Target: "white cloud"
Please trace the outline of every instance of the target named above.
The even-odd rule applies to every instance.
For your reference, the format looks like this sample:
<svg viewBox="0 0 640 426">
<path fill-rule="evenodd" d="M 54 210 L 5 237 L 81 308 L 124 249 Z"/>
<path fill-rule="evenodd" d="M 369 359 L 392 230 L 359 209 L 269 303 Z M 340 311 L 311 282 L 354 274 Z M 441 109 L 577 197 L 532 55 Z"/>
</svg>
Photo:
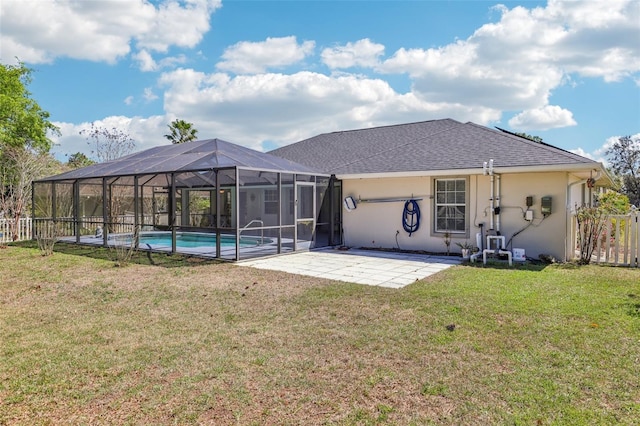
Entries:
<svg viewBox="0 0 640 426">
<path fill-rule="evenodd" d="M 188 69 L 181 69 L 163 74 L 160 83 L 165 90 L 165 110 L 176 116 L 194 123 L 201 137 L 217 137 L 262 150 L 262 143 L 267 140 L 277 145 L 283 145 L 327 131 L 397 123 L 401 121 L 417 121 L 447 117 L 484 124 L 499 118 L 501 112 L 482 107 L 472 108 L 461 103 L 429 103 L 410 94 L 400 94 L 394 91 L 386 81 L 349 75 L 328 76 L 310 72 L 299 72 L 291 75 L 275 74 L 246 75 L 234 77 L 221 73 L 208 74 Z"/>
<path fill-rule="evenodd" d="M 564 72 L 590 77 L 601 77 L 609 82 L 640 71 L 640 46 L 637 42 L 640 31 L 640 3 L 636 0 L 589 1 L 583 2 L 550 0 L 547 6 L 530 9 L 516 7 L 510 10 L 502 6 L 502 15 L 499 23 L 482 25 L 467 42 L 477 44 L 483 59 L 496 60 L 498 66 L 506 62 L 513 65 L 516 72 L 523 72 L 525 67 L 534 62 L 543 62 Z"/>
<path fill-rule="evenodd" d="M 115 128 L 129 135 L 136 143 L 135 151 L 147 149 L 159 145 L 168 144 L 167 140 L 163 137 L 167 122 L 164 116 L 154 116 L 147 118 L 137 117 L 111 116 L 94 122 L 95 126 L 110 129 Z M 77 152 L 81 152 L 92 158 L 93 156 L 92 148 L 85 137 L 79 133 L 82 131 L 91 129 L 91 123 L 84 123 L 76 124 L 64 122 L 55 122 L 53 123 L 60 128 L 61 136 L 50 136 L 55 145 L 52 151 L 56 157 L 62 161 L 66 161 L 67 156 Z"/>
<path fill-rule="evenodd" d="M 133 54 L 132 59 L 136 61 L 139 65 L 139 70 L 146 72 L 150 71 L 154 71 L 158 69 L 158 65 L 153 59 L 151 55 L 148 51 L 143 49 L 137 53 Z"/>
<path fill-rule="evenodd" d="M 226 49 L 222 56 L 223 60 L 215 66 L 220 70 L 233 72 L 239 74 L 255 74 L 264 72 L 270 68 L 282 68 L 299 62 L 312 53 L 315 47 L 315 42 L 311 41 L 305 41 L 301 44 L 298 44 L 295 36 L 288 36 L 290 37 L 268 38 L 262 42 L 240 42 Z"/>
<path fill-rule="evenodd" d="M 194 123 L 200 138 L 219 138 L 260 150 L 265 150 L 265 142 L 269 141 L 269 147 L 284 145 L 325 132 L 450 117 L 460 120 L 486 124 L 499 118 L 500 111 L 483 108 L 471 108 L 462 104 L 427 103 L 411 94 L 397 94 L 385 81 L 351 76 L 331 77 L 315 73 L 303 72 L 292 75 L 272 74 L 231 77 L 225 74 L 207 74 L 186 69 L 164 73 L 160 81 L 165 88 L 165 115 L 146 118 L 115 116 L 96 121 L 96 125 L 117 128 L 130 134 L 136 142 L 136 151 L 168 143 L 164 137 L 168 125 L 175 117 Z M 91 156 L 91 148 L 79 132 L 90 127 L 90 123 L 73 124 L 57 122 L 63 136 L 54 138 L 58 145 L 53 151 L 59 159 L 79 151 Z"/>
<path fill-rule="evenodd" d="M 599 154 L 595 152 L 588 152 L 581 148 L 577 148 L 575 149 L 570 149 L 569 152 L 585 157 L 603 164 L 605 167 L 609 167 L 608 166 L 607 158 L 603 155 L 605 154 Z"/>
<path fill-rule="evenodd" d="M 132 55 L 132 59 L 137 62 L 140 70 L 144 72 L 156 71 L 167 68 L 172 68 L 179 64 L 183 64 L 187 61 L 186 56 L 182 55 L 171 57 L 164 57 L 159 61 L 155 61 L 152 56 L 148 51 L 144 49 Z"/>
<path fill-rule="evenodd" d="M 540 10 L 539 14 L 544 16 L 548 19 L 556 18 L 568 23 L 573 28 L 579 30 L 586 29 L 609 28 L 624 25 L 629 25 L 629 20 L 633 15 L 638 13 L 638 6 L 634 0 L 618 0 L 596 1 L 584 2 L 584 4 L 578 2 L 558 0 L 549 0 L 548 5 L 545 10 Z"/>
<path fill-rule="evenodd" d="M 573 126 L 577 124 L 571 112 L 558 106 L 547 105 L 541 108 L 523 111 L 509 120 L 509 124 L 513 129 L 520 130 L 546 130 L 554 128 Z"/>
<path fill-rule="evenodd" d="M 194 123 L 201 137 L 217 137 L 261 149 L 265 140 L 281 146 L 326 131 L 449 117 L 487 125 L 500 119 L 504 111 L 517 113 L 508 123 L 516 129 L 540 130 L 577 125 L 572 112 L 561 105 L 550 105 L 550 98 L 556 89 L 570 81 L 580 86 L 580 78 L 600 78 L 609 82 L 631 77 L 640 85 L 640 1 L 616 0 L 609 2 L 564 2 L 552 0 L 545 6 L 536 8 L 495 6 L 500 15 L 496 21 L 482 26 L 467 38 L 434 48 L 401 48 L 384 59 L 385 46 L 365 39 L 324 49 L 320 58 L 329 68 L 342 70 L 328 75 L 303 70 L 280 75 L 269 70 L 281 70 L 313 58 L 315 41 L 298 42 L 295 36 L 270 38 L 257 42 L 243 41 L 228 47 L 215 67 L 221 72 L 209 73 L 184 68 L 165 72 L 159 82 L 163 91 L 165 116 L 126 119 L 109 117 L 130 129 L 145 128 L 138 136 L 148 146 L 165 143 L 166 123 L 177 117 Z M 23 8 L 29 1 L 7 0 L 1 7 L 3 60 L 19 51 L 23 60 L 33 63 L 51 61 L 59 56 L 112 62 L 136 49 L 132 57 L 143 71 L 157 71 L 188 62 L 185 57 L 153 58 L 171 46 L 194 46 L 207 30 L 210 15 L 220 4 L 216 1 L 170 2 L 155 6 L 148 1 L 130 2 L 99 2 L 43 1 L 29 20 Z M 412 84 L 408 93 L 397 93 L 384 79 L 345 72 L 352 67 L 370 68 L 379 75 L 407 74 Z M 142 96 L 149 101 L 159 98 L 149 86 Z M 77 136 L 65 133 L 60 142 L 73 141 Z M 593 152 L 584 154 L 599 159 L 603 153 Z M 108 9 L 118 5 L 118 14 Z"/>
<path fill-rule="evenodd" d="M 152 88 L 148 87 L 144 89 L 144 93 L 143 96 L 146 101 L 153 101 L 157 99 L 158 99 L 158 95 L 157 95 L 154 93 Z"/>
<path fill-rule="evenodd" d="M 461 101 L 468 105 L 507 111 L 525 110 L 513 123 L 520 125 L 540 123 L 536 130 L 576 124 L 569 111 L 549 105 L 549 98 L 554 90 L 576 77 L 598 77 L 610 82 L 636 75 L 640 70 L 640 2 L 632 0 L 618 0 L 610 2 L 568 2 L 551 0 L 547 6 L 528 9 L 520 6 L 509 9 L 503 5 L 495 8 L 502 13 L 499 21 L 483 25 L 468 38 L 442 47 L 427 49 L 400 49 L 376 68 L 381 73 L 408 73 L 413 80 L 412 89 L 416 96 L 427 101 L 451 103 Z"/>
<path fill-rule="evenodd" d="M 607 156 L 607 151 L 618 141 L 621 136 L 617 135 L 618 136 L 612 136 L 606 139 L 604 143 L 601 146 L 594 150 L 589 152 L 580 147 L 570 150 L 570 151 L 588 158 L 601 162 L 606 166 L 608 165 Z M 632 139 L 636 141 L 638 148 L 640 148 L 640 133 L 629 135 Z"/>
<path fill-rule="evenodd" d="M 113 63 L 130 53 L 132 44 L 143 49 L 164 52 L 171 46 L 194 47 L 209 29 L 209 15 L 220 6 L 220 0 L 191 0 L 184 2 L 173 0 L 162 3 L 157 7 L 148 0 L 136 1 L 4 0 L 0 9 L 2 57 L 1 61 L 5 63 L 15 62 L 15 57 L 30 63 L 50 63 L 57 57 L 68 57 L 76 59 Z"/>
<path fill-rule="evenodd" d="M 463 102 L 472 106 L 481 106 L 501 110 L 513 110 L 535 108 L 546 105 L 553 89 L 562 83 L 563 75 L 562 71 L 543 62 L 509 63 L 503 59 L 488 59 L 481 54 L 482 46 L 473 43 L 459 42 L 435 49 L 400 49 L 392 57 L 381 64 L 378 70 L 387 73 L 407 72 L 413 79 L 412 89 L 419 97 L 435 102 Z"/>
<path fill-rule="evenodd" d="M 158 95 L 154 93 L 153 89 L 150 87 L 148 87 L 143 89 L 142 98 L 147 102 L 152 102 L 159 98 L 159 96 Z M 134 104 L 134 101 L 136 101 L 136 98 L 134 96 L 130 95 L 124 99 L 124 103 L 129 106 Z"/>
<path fill-rule="evenodd" d="M 608 138 L 607 138 L 604 144 L 592 153 L 596 156 L 606 156 L 606 152 L 619 140 L 620 136 L 612 136 Z"/>
<path fill-rule="evenodd" d="M 221 0 L 191 0 L 184 2 L 172 0 L 160 4 L 144 23 L 147 27 L 145 31 L 138 35 L 136 39 L 139 46 L 161 52 L 166 52 L 170 46 L 195 47 L 201 40 L 204 34 L 210 30 L 209 20 L 210 16 L 217 8 L 221 7 Z"/>
<path fill-rule="evenodd" d="M 469 72 L 477 63 L 478 60 L 475 45 L 460 41 L 440 48 L 422 49 L 406 49 L 402 48 L 395 52 L 391 58 L 383 62 L 379 67 L 380 71 L 386 73 L 407 73 L 413 77 L 423 77 L 430 74 L 439 74 L 451 77 L 458 77 Z"/>
<path fill-rule="evenodd" d="M 368 38 L 350 44 L 350 42 L 343 46 L 339 46 L 324 49 L 321 54 L 322 60 L 329 68 L 347 68 L 356 66 L 369 67 L 375 67 L 378 63 L 378 58 L 384 54 L 384 45 L 371 42 Z"/>
<path fill-rule="evenodd" d="M 587 152 L 581 148 L 576 148 L 578 149 L 574 149 L 568 150 L 571 152 L 586 158 L 594 159 L 594 158 L 591 153 Z"/>
</svg>

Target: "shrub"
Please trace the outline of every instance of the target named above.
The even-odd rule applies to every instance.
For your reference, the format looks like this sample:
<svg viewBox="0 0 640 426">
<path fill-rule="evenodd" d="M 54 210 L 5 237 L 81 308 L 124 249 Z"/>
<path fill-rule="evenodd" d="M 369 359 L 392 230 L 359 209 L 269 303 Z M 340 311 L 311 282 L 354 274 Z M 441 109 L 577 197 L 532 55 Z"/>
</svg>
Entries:
<svg viewBox="0 0 640 426">
<path fill-rule="evenodd" d="M 53 221 L 45 221 L 39 225 L 37 230 L 36 237 L 37 243 L 42 255 L 45 256 L 49 256 L 53 254 L 54 246 L 58 239 L 62 234 L 60 226 L 57 222 Z"/>
<path fill-rule="evenodd" d="M 605 210 L 601 208 L 584 206 L 576 208 L 576 216 L 578 228 L 578 244 L 580 253 L 579 264 L 589 264 L 593 253 L 597 245 L 598 240 L 604 231 L 607 215 Z"/>
<path fill-rule="evenodd" d="M 134 253 L 137 253 L 137 244 L 139 237 L 139 226 L 136 226 L 131 234 L 125 234 L 113 235 L 112 239 L 113 243 L 111 246 L 114 257 L 115 266 L 124 266 L 128 265 Z"/>
</svg>

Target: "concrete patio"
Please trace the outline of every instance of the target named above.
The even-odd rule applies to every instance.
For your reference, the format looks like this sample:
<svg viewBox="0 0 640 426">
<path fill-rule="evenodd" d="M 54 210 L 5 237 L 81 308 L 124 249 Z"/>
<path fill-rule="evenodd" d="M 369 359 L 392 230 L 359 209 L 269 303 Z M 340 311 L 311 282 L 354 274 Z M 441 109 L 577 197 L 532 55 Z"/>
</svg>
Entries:
<svg viewBox="0 0 640 426">
<path fill-rule="evenodd" d="M 441 256 L 359 249 L 340 250 L 332 249 L 323 249 L 313 251 L 296 253 L 266 258 L 254 259 L 237 262 L 238 266 L 248 266 L 256 268 L 282 271 L 297 274 L 361 284 L 371 285 L 392 288 L 401 288 L 407 285 L 453 266 L 461 263 L 461 258 L 457 256 Z"/>
</svg>

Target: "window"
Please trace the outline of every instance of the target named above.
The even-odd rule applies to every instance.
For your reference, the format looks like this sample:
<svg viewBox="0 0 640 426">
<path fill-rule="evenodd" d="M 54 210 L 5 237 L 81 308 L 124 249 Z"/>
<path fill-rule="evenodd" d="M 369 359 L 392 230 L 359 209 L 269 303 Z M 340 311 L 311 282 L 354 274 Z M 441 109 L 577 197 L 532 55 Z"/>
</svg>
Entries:
<svg viewBox="0 0 640 426">
<path fill-rule="evenodd" d="M 264 191 L 264 214 L 278 214 L 278 191 L 274 189 L 269 189 Z"/>
<path fill-rule="evenodd" d="M 462 233 L 466 232 L 466 179 L 435 179 L 435 232 L 441 232 Z"/>
</svg>

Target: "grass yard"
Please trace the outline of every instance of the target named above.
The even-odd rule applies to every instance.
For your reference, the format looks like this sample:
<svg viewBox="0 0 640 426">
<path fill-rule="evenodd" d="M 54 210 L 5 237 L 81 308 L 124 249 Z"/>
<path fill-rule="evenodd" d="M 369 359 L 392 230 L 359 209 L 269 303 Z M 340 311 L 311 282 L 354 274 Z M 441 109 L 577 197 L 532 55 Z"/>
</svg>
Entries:
<svg viewBox="0 0 640 426">
<path fill-rule="evenodd" d="M 117 268 L 101 249 L 59 245 L 54 256 L 44 257 L 28 244 L 0 249 L 0 424 L 165 424 L 316 425 L 432 424 L 603 425 L 640 423 L 640 270 L 592 266 L 555 265 L 542 268 L 457 266 L 398 291 L 155 254 L 152 266 L 144 254 L 136 264 Z"/>
</svg>

